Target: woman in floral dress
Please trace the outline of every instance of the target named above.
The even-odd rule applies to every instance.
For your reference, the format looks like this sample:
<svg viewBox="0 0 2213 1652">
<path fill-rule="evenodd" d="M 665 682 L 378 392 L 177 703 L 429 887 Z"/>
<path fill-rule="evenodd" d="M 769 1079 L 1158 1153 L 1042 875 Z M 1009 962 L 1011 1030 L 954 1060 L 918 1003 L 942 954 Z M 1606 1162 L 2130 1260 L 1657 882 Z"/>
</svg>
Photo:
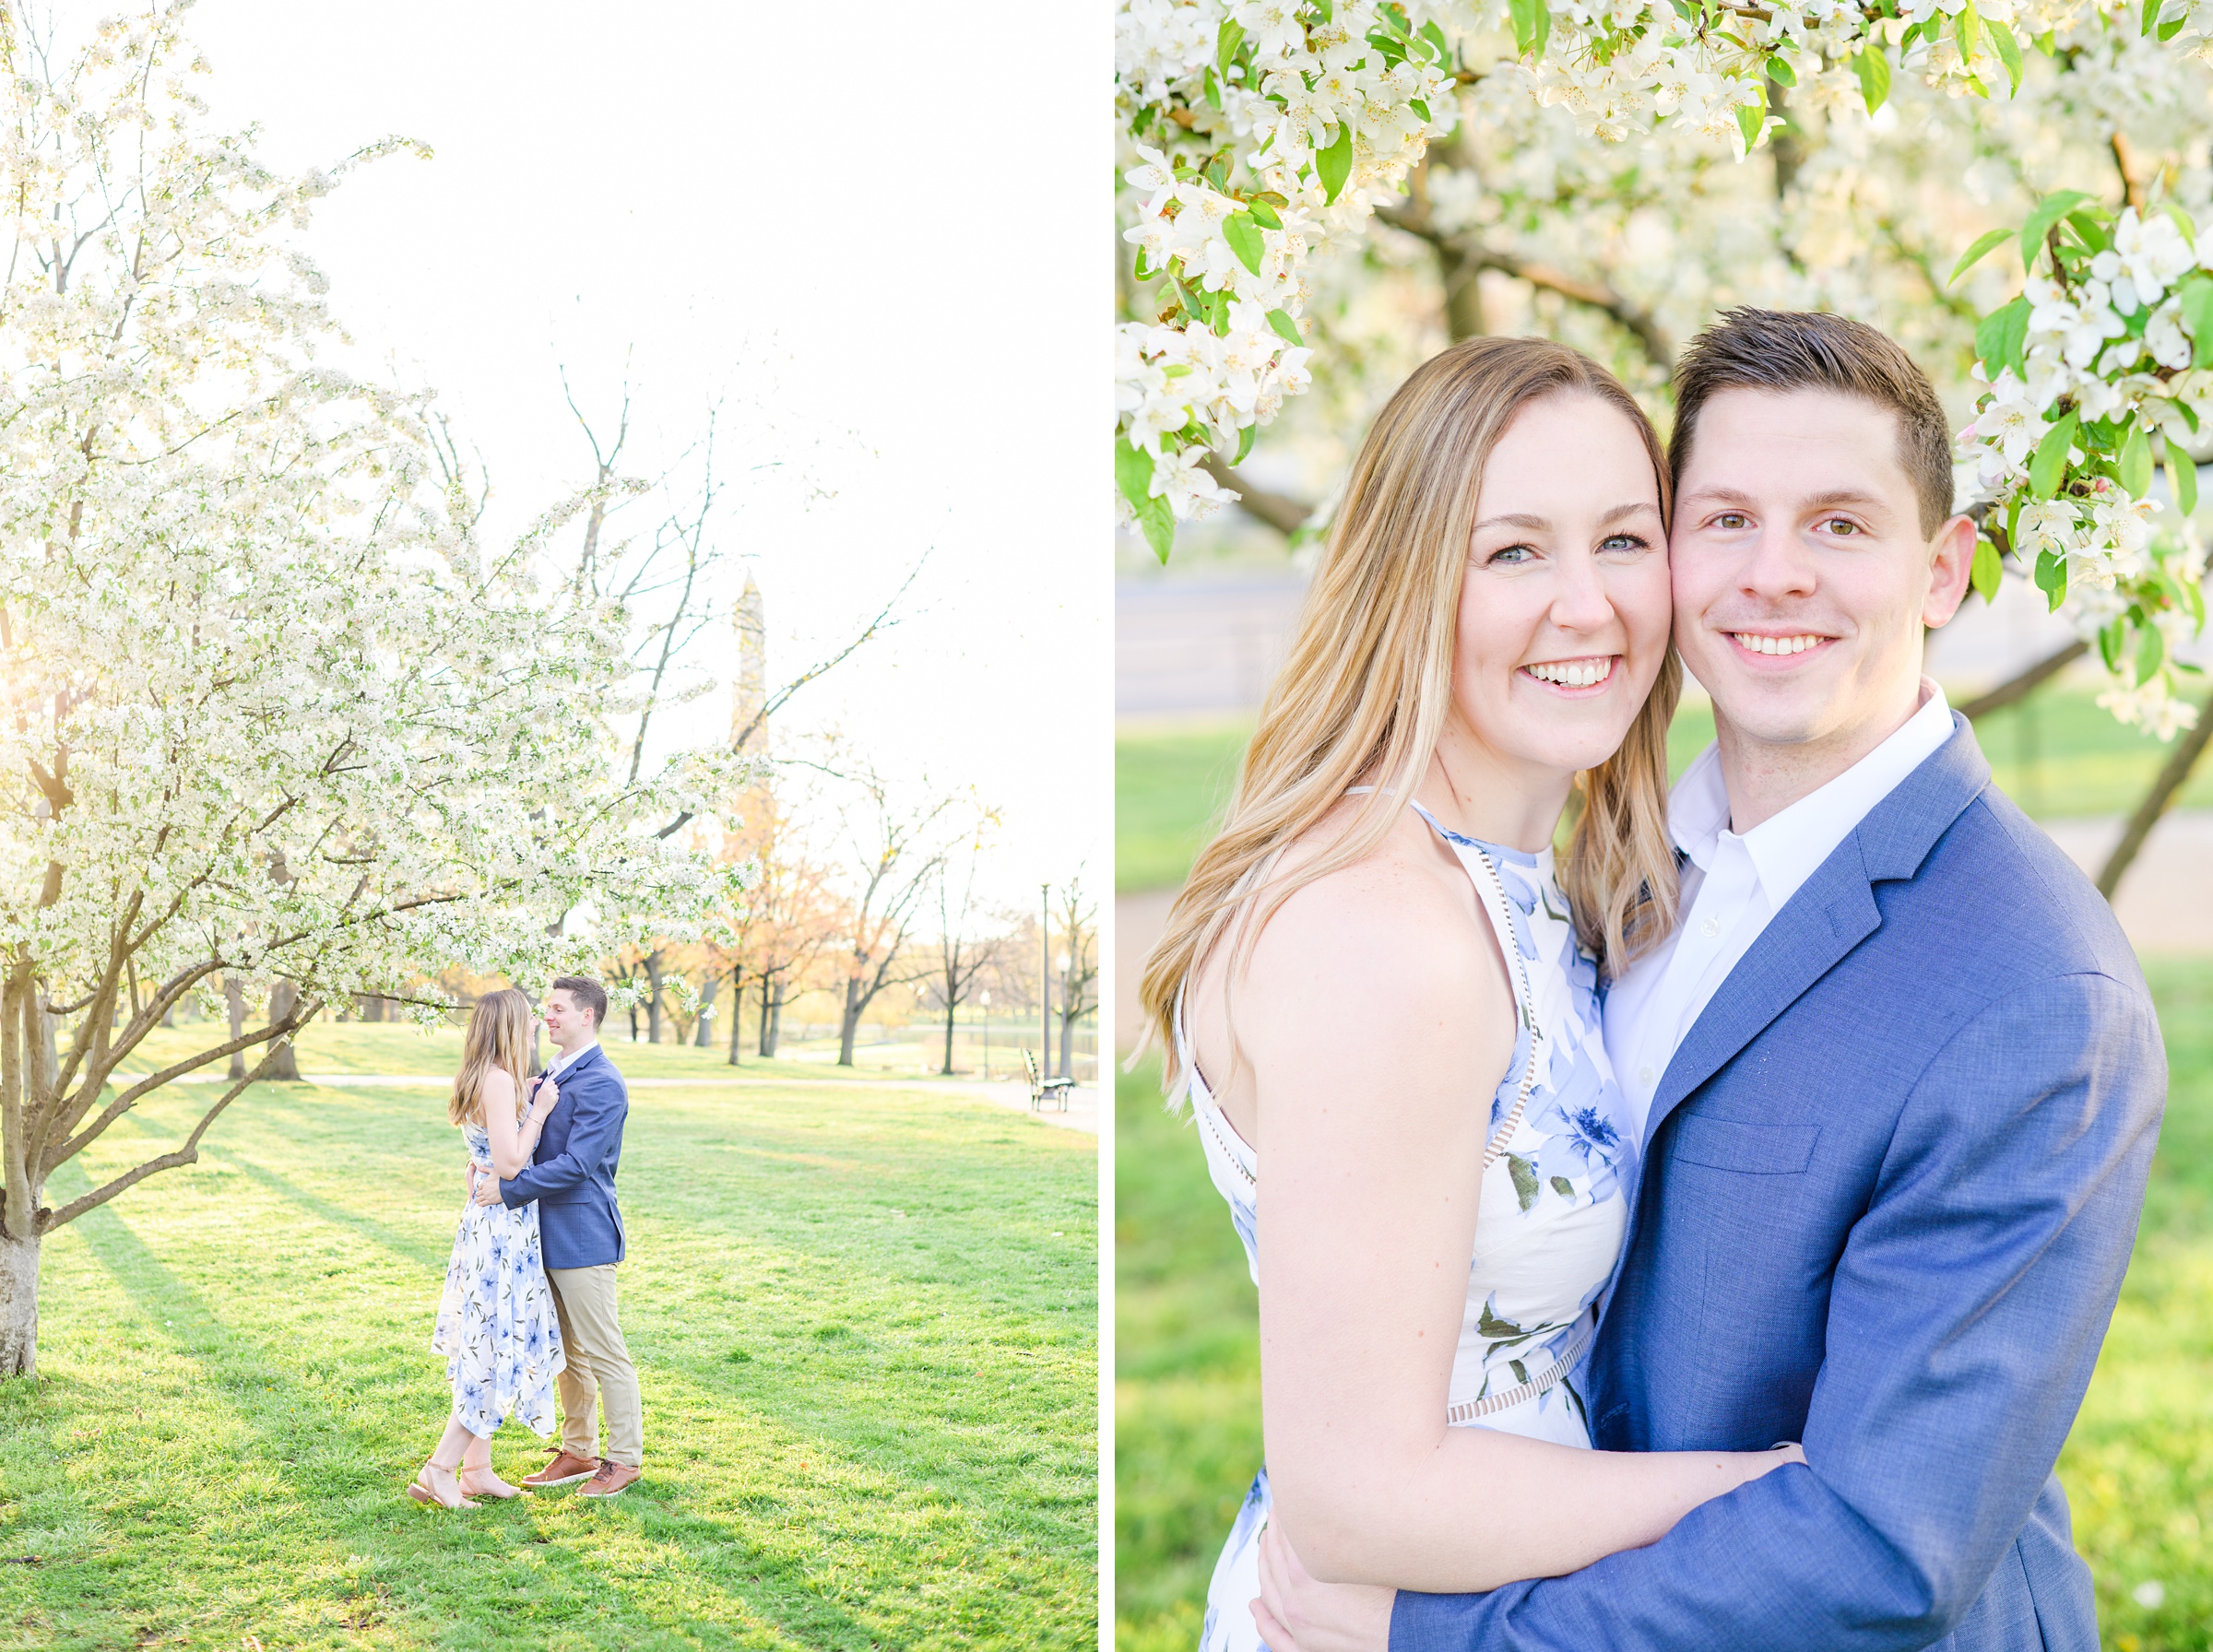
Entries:
<svg viewBox="0 0 2213 1652">
<path fill-rule="evenodd" d="M 1677 887 L 1666 821 L 1665 733 L 1679 687 L 1666 552 L 1667 468 L 1645 416 L 1604 370 L 1550 340 L 1485 338 L 1452 347 L 1420 368 L 1383 410 L 1355 462 L 1285 665 L 1262 710 L 1225 828 L 1198 859 L 1142 982 L 1150 1032 L 1177 1055 L 1212 1176 L 1228 1204 L 1260 1293 L 1262 1420 L 1267 1453 L 1216 1565 L 1201 1636 L 1202 1652 L 1247 1652 L 1264 1644 L 1255 1613 L 1262 1530 L 1271 1526 L 1314 1575 L 1338 1582 L 1451 1593 L 1567 1572 L 1659 1538 L 1688 1510 L 1803 1454 L 1593 1452 L 1576 1374 L 1621 1245 L 1638 1137 L 1602 1043 L 1597 983 L 1671 931 Z M 1566 803 L 1580 790 L 1582 808 L 1557 865 L 1553 845 Z"/>
<path fill-rule="evenodd" d="M 444 1434 L 408 1492 L 417 1502 L 449 1507 L 478 1507 L 470 1494 L 506 1498 L 519 1493 L 490 1467 L 490 1438 L 511 1415 L 545 1438 L 555 1431 L 555 1379 L 564 1365 L 557 1313 L 541 1261 L 537 1205 L 481 1207 L 471 1200 L 463 1209 L 440 1304 L 431 1348 L 444 1356 L 455 1399 Z M 545 1120 L 559 1100 L 555 1083 L 544 1079 L 525 1112 L 532 1017 L 527 997 L 517 989 L 502 989 L 479 999 L 470 1017 L 462 1062 L 449 1101 L 449 1117 L 463 1131 L 474 1174 L 513 1180 L 529 1162 Z"/>
</svg>

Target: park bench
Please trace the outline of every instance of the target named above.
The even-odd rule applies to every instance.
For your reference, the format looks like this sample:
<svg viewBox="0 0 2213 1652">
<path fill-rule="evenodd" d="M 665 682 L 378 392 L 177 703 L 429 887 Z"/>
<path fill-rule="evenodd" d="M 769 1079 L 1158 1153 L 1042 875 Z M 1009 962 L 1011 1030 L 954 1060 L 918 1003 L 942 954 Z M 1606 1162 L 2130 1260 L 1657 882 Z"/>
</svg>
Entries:
<svg viewBox="0 0 2213 1652">
<path fill-rule="evenodd" d="M 1042 1079 L 1036 1055 L 1025 1046 L 1023 1050 L 1023 1059 L 1030 1088 L 1030 1105 L 1032 1110 L 1040 1112 L 1046 1101 L 1057 1101 L 1061 1111 L 1067 1111 L 1069 1093 L 1075 1082 L 1072 1077 Z"/>
</svg>

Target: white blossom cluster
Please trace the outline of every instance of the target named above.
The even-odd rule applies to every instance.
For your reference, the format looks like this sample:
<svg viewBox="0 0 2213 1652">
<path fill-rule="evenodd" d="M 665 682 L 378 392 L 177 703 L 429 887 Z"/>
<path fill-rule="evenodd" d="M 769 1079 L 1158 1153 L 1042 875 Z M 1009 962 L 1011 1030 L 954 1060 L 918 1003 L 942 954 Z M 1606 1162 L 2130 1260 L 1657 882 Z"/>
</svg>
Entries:
<svg viewBox="0 0 2213 1652">
<path fill-rule="evenodd" d="M 2129 206 L 2102 231 L 2093 208 L 2088 221 L 2106 245 L 2029 279 L 2022 296 L 1985 323 L 1986 345 L 1976 375 L 1988 386 L 1959 442 L 2012 549 L 2058 606 L 2065 602 L 2086 636 L 2100 639 L 2116 682 L 2102 702 L 2122 718 L 2166 737 L 2195 720 L 2195 710 L 2172 697 L 2174 645 L 2197 632 L 2205 617 L 2195 593 L 2203 555 L 2154 530 L 2159 502 L 2149 495 L 2155 442 L 2168 454 L 2172 484 L 2194 499 L 2195 478 L 2179 475 L 2200 428 L 2213 417 L 2213 370 L 2197 366 L 2201 334 L 2213 347 L 2213 233 L 2202 234 L 2179 208 L 2145 214 Z M 2021 330 L 2018 347 L 2004 339 L 2007 314 Z M 2001 359 L 1994 379 L 1985 368 L 1994 353 Z"/>
<path fill-rule="evenodd" d="M 1124 238 L 1140 250 L 1138 309 L 1152 316 L 1122 325 L 1118 364 L 1118 466 L 1126 521 L 1142 501 L 1159 506 L 1143 526 L 1164 556 L 1171 526 L 1234 497 L 1197 467 L 1207 450 L 1241 457 L 1254 430 L 1308 382 L 1315 258 L 1334 244 L 1355 242 L 1377 206 L 1395 198 L 1431 142 L 1454 129 L 1462 90 L 1507 90 L 1567 117 L 1578 136 L 1644 148 L 1701 140 L 1740 159 L 1766 143 L 1781 122 L 1769 105 L 1770 87 L 1787 87 L 1793 120 L 1858 121 L 1888 102 L 1894 83 L 2000 108 L 2037 78 L 2041 51 L 2062 51 L 2067 61 L 2154 54 L 2170 61 L 2207 54 L 2213 0 L 2161 0 L 2156 17 L 2113 0 L 1910 0 L 1887 17 L 1840 0 L 1797 0 L 1685 8 L 1653 0 L 1410 0 L 1406 5 L 1284 0 L 1118 0 L 1118 103 L 1123 137 Z M 1274 222 L 1231 227 L 1255 195 L 1275 198 Z M 1333 195 L 1319 160 L 1339 143 L 1343 183 Z M 1815 289 L 1797 259 L 1769 286 Z M 1272 340 L 1263 323 L 1273 313 L 1295 323 Z"/>
<path fill-rule="evenodd" d="M 172 10 L 111 24 L 69 76 L 11 61 L 5 88 L 10 257 L 0 305 L 0 962 L 11 1017 L 43 1003 L 94 1030 L 91 1056 L 65 1054 L 62 1088 L 93 1099 L 116 1052 L 178 1002 L 220 1009 L 225 976 L 256 1000 L 281 979 L 312 1006 L 362 993 L 416 997 L 415 982 L 457 967 L 538 982 L 633 935 L 680 929 L 709 879 L 704 859 L 653 829 L 722 791 L 725 777 L 699 764 L 636 786 L 619 783 L 609 699 L 622 676 L 623 617 L 548 580 L 547 539 L 582 501 L 547 515 L 515 547 L 480 543 L 467 493 L 443 466 L 423 404 L 339 372 L 322 278 L 288 239 L 336 175 L 273 176 L 234 138 L 201 135 Z M 71 1110 L 53 1103 L 42 1162 L 6 1143 L 10 1182 L 52 1169 Z M 16 1066 L 4 1083 L 37 1103 L 41 1084 Z"/>
</svg>

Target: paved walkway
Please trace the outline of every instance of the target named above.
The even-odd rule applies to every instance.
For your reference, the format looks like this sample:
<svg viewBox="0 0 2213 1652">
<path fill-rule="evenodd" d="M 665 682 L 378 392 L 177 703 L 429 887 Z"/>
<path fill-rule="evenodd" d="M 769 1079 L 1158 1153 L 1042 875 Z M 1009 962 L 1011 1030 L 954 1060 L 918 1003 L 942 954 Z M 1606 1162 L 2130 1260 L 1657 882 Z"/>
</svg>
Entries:
<svg viewBox="0 0 2213 1652">
<path fill-rule="evenodd" d="M 633 1078 L 625 1080 L 627 1089 L 740 1087 L 773 1089 L 811 1088 L 893 1090 L 981 1102 L 1035 1117 L 1049 1125 L 1097 1136 L 1099 1128 L 1098 1086 L 1077 1086 L 1071 1092 L 1066 1111 L 1051 1106 L 1031 1115 L 1026 1083 L 943 1081 L 898 1078 L 850 1080 L 711 1075 L 700 1078 Z M 421 1088 L 442 1090 L 451 1086 L 451 1076 L 412 1074 L 302 1073 L 302 1081 L 327 1087 Z M 193 1084 L 226 1083 L 224 1075 L 204 1071 L 184 1076 L 172 1082 Z M 117 1072 L 112 1081 L 124 1087 L 147 1075 Z"/>
</svg>

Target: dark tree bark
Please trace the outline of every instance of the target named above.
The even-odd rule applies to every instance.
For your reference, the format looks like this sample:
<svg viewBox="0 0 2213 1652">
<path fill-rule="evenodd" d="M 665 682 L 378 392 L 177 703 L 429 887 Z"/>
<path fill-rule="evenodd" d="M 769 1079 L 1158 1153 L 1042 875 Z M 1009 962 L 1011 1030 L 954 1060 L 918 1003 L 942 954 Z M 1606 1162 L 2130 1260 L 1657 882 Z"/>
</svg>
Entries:
<svg viewBox="0 0 2213 1652">
<path fill-rule="evenodd" d="M 2130 820 L 2121 840 L 2099 875 L 2098 888 L 2110 901 L 2158 821 L 2180 792 L 2213 737 L 2213 694 L 2200 707 L 2196 726 L 2183 736 Z"/>
</svg>

